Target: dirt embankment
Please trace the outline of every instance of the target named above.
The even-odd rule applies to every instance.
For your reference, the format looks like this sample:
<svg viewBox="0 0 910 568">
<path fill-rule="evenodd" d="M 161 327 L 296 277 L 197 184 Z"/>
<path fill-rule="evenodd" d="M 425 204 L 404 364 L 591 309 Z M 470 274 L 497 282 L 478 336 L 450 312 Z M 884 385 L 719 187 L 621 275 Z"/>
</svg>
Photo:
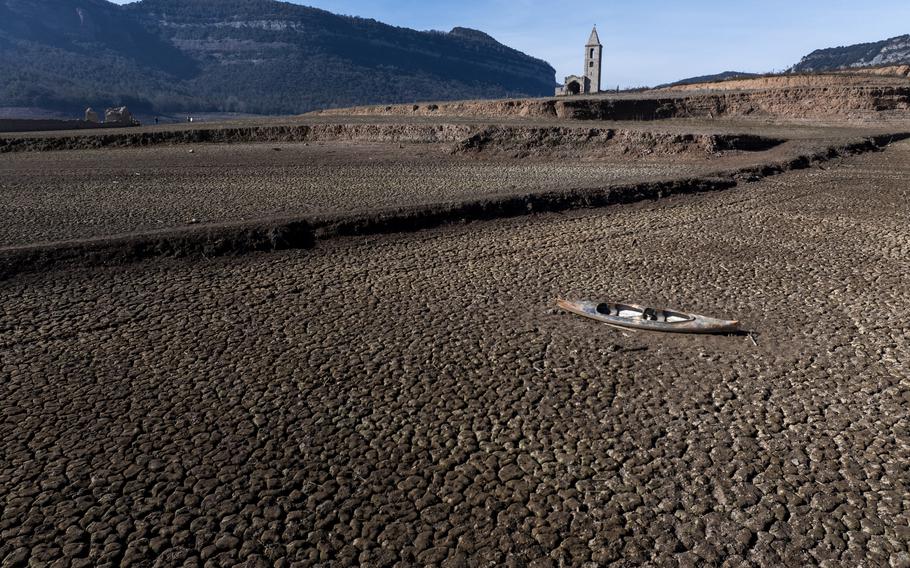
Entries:
<svg viewBox="0 0 910 568">
<path fill-rule="evenodd" d="M 429 125 L 394 124 L 353 124 L 327 123 L 312 125 L 307 124 L 240 127 L 214 127 L 194 129 L 180 129 L 161 131 L 125 132 L 97 135 L 29 136 L 0 138 L 0 153 L 22 151 L 82 150 L 87 149 L 206 143 L 295 142 L 352 140 L 367 142 L 413 142 L 426 143 L 451 142 L 470 135 L 471 127 L 467 125 L 439 124 Z"/>
<path fill-rule="evenodd" d="M 837 73 L 844 73 L 879 76 L 906 77 L 910 77 L 910 65 L 893 65 L 891 66 L 874 67 L 859 69 L 855 69 L 839 72 Z"/>
<path fill-rule="evenodd" d="M 455 144 L 454 154 L 480 154 L 517 158 L 534 157 L 586 159 L 617 155 L 636 157 L 651 155 L 675 155 L 687 153 L 711 154 L 732 151 L 765 151 L 782 144 L 784 140 L 751 135 L 681 134 L 597 128 L 534 128 L 490 126 Z"/>
<path fill-rule="evenodd" d="M 35 272 L 58 264 L 86 265 L 119 265 L 159 257 L 207 257 L 226 256 L 246 253 L 311 248 L 315 242 L 314 229 L 308 221 L 299 219 L 275 219 L 258 222 L 230 223 L 188 229 L 170 230 L 46 245 L 40 245 L 0 251 L 0 281 L 17 273 L 29 271 Z"/>
<path fill-rule="evenodd" d="M 92 130 L 116 128 L 124 128 L 123 124 L 113 124 L 95 123 L 79 120 L 37 119 L 0 119 L 0 133 L 10 133 L 65 130 Z"/>
<path fill-rule="evenodd" d="M 910 85 L 905 86 L 809 87 L 771 89 L 747 92 L 711 93 L 673 96 L 671 92 L 638 98 L 599 96 L 590 97 L 488 101 L 469 101 L 446 103 L 376 106 L 324 111 L 322 115 L 391 116 L 527 117 L 556 118 L 582 120 L 613 120 L 617 121 L 656 120 L 679 118 L 768 117 L 786 119 L 828 119 L 837 118 L 860 119 L 879 118 L 883 112 L 910 112 Z"/>
<path fill-rule="evenodd" d="M 0 138 L 0 152 L 37 151 L 207 143 L 354 141 L 360 142 L 452 144 L 454 153 L 508 154 L 516 157 L 539 156 L 591 158 L 606 155 L 673 155 L 688 152 L 708 152 L 768 149 L 783 142 L 749 135 L 686 135 L 600 128 L 538 127 L 526 126 L 490 127 L 462 124 L 333 124 L 222 128 L 108 134 L 93 136 L 81 136 Z"/>
<path fill-rule="evenodd" d="M 378 234 L 418 230 L 458 222 L 511 217 L 541 212 L 553 212 L 654 199 L 669 196 L 727 189 L 743 181 L 750 182 L 788 171 L 816 166 L 830 160 L 880 149 L 893 142 L 910 138 L 909 134 L 875 136 L 843 146 L 832 147 L 782 162 L 746 168 L 705 177 L 614 186 L 595 190 L 574 190 L 512 195 L 479 200 L 375 210 L 367 214 L 267 220 L 167 231 L 13 248 L 0 250 L 0 281 L 26 271 L 32 272 L 63 264 L 85 265 L 120 264 L 152 257 L 214 256 L 310 247 L 318 240 L 342 236 Z M 737 144 L 765 143 L 747 140 L 721 142 Z"/>
<path fill-rule="evenodd" d="M 893 66 L 887 67 L 814 74 L 777 75 L 680 85 L 659 89 L 655 92 L 683 92 L 717 90 L 731 90 L 736 91 L 793 88 L 811 88 L 818 87 L 839 89 L 853 87 L 905 87 L 910 85 L 905 78 L 910 74 L 910 66 Z"/>
</svg>

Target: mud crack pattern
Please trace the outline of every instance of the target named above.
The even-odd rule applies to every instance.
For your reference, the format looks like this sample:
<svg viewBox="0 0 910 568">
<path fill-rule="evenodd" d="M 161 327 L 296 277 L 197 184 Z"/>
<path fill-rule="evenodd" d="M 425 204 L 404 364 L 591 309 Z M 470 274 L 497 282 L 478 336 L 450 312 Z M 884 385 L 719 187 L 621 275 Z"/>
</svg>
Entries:
<svg viewBox="0 0 910 568">
<path fill-rule="evenodd" d="M 0 559 L 5 566 L 438 565 L 442 566 L 673 565 L 741 565 L 908 566 L 910 533 L 908 406 L 910 402 L 910 282 L 903 266 L 909 255 L 910 144 L 903 143 L 830 169 L 795 172 L 725 192 L 577 213 L 478 223 L 401 236 L 339 240 L 303 251 L 202 262 L 161 261 L 129 267 L 24 275 L 0 285 Z M 637 300 L 742 320 L 756 337 L 687 337 L 638 335 L 601 327 L 552 309 L 555 295 Z"/>
</svg>

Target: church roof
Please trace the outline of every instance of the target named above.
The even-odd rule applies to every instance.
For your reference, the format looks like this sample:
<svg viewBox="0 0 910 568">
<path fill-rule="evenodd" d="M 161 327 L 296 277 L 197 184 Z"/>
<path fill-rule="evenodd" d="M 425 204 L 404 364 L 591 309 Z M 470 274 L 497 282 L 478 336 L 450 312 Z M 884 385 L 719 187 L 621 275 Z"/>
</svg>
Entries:
<svg viewBox="0 0 910 568">
<path fill-rule="evenodd" d="M 595 26 L 591 33 L 590 37 L 587 43 L 588 46 L 600 46 L 601 44 L 597 31 Z"/>
</svg>

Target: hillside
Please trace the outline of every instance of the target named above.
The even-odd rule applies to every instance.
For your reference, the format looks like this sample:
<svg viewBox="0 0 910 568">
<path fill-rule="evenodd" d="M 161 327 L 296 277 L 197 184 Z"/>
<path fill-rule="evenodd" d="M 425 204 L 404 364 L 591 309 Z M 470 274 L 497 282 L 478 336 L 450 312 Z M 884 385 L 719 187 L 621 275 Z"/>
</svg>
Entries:
<svg viewBox="0 0 910 568">
<path fill-rule="evenodd" d="M 883 41 L 816 50 L 805 57 L 789 71 L 799 73 L 890 65 L 910 64 L 910 35 L 904 35 Z"/>
<path fill-rule="evenodd" d="M 726 71 L 720 73 L 683 79 L 669 84 L 657 85 L 656 89 L 699 84 L 704 83 L 709 83 L 725 81 L 735 79 L 746 79 L 760 76 L 754 73 L 731 71 Z"/>
<path fill-rule="evenodd" d="M 485 33 L 458 27 L 449 32 L 423 32 L 391 26 L 372 20 L 340 16 L 321 10 L 270 0 L 146 0 L 121 7 L 103 0 L 0 0 L 0 75 L 13 78 L 0 84 L 0 106 L 23 106 L 73 110 L 89 105 L 129 104 L 137 111 L 224 111 L 272 114 L 304 112 L 318 108 L 413 101 L 552 95 L 555 71 L 550 65 L 501 44 Z"/>
</svg>

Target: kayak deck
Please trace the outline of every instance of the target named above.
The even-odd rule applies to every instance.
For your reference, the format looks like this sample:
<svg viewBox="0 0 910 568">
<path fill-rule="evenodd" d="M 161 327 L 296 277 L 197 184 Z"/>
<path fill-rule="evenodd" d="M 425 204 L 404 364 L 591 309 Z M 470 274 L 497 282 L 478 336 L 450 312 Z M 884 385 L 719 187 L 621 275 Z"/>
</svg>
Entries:
<svg viewBox="0 0 910 568">
<path fill-rule="evenodd" d="M 556 299 L 557 306 L 569 312 L 613 326 L 631 329 L 675 333 L 697 333 L 706 334 L 735 332 L 739 330 L 739 321 L 724 320 L 667 309 L 657 309 L 633 304 L 614 302 L 574 301 Z"/>
</svg>

